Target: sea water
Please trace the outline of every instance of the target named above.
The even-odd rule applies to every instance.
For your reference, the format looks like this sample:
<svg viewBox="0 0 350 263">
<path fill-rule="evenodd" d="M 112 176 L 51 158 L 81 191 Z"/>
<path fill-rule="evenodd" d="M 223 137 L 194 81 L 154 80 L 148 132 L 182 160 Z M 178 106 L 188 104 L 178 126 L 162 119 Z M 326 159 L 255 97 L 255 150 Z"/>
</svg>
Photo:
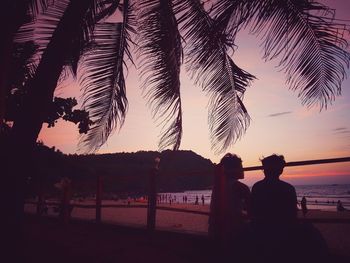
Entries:
<svg viewBox="0 0 350 263">
<path fill-rule="evenodd" d="M 332 210 L 332 211 L 336 210 L 336 204 L 339 199 L 347 209 L 350 209 L 350 184 L 332 184 L 330 185 L 296 185 L 294 186 L 296 190 L 298 202 L 300 203 L 302 197 L 305 196 L 307 200 L 307 204 L 310 209 Z M 184 198 L 186 195 L 188 204 L 194 204 L 196 201 L 196 196 L 200 205 L 202 202 L 202 195 L 204 198 L 204 204 L 210 204 L 211 194 L 211 190 L 188 190 L 188 191 L 172 193 L 159 193 L 160 195 L 167 196 L 167 202 L 171 198 L 173 203 L 184 203 Z"/>
</svg>

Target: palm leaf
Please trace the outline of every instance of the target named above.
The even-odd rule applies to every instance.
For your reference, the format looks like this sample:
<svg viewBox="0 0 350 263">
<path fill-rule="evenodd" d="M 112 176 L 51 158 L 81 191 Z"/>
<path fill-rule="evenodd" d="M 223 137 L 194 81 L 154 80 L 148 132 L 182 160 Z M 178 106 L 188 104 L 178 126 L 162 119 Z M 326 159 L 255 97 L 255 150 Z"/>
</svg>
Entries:
<svg viewBox="0 0 350 263">
<path fill-rule="evenodd" d="M 250 123 L 250 117 L 242 101 L 244 94 L 238 91 L 248 86 L 254 77 L 237 66 L 234 63 L 230 57 L 226 56 L 221 64 L 216 64 L 223 70 L 215 76 L 216 80 L 220 87 L 217 91 L 211 93 L 209 107 L 209 120 L 211 135 L 212 149 L 217 153 L 222 153 L 240 138 L 244 134 Z"/>
<path fill-rule="evenodd" d="M 47 10 L 50 6 L 54 5 L 56 0 L 24 0 L 28 3 L 29 7 L 29 11 L 31 15 L 32 19 L 36 19 L 37 15 L 38 16 Z"/>
<path fill-rule="evenodd" d="M 125 0 L 126 6 L 124 13 L 124 19 L 123 23 L 105 23 L 97 25 L 94 34 L 96 45 L 95 49 L 88 54 L 83 65 L 85 72 L 81 81 L 84 91 L 83 106 L 89 113 L 90 118 L 94 123 L 88 133 L 81 138 L 80 147 L 90 151 L 95 151 L 105 143 L 114 129 L 123 125 L 127 108 L 127 103 L 125 82 L 123 70 L 124 54 L 130 54 L 128 41 L 130 36 L 126 26 L 130 24 L 128 15 L 132 11 Z"/>
<path fill-rule="evenodd" d="M 80 31 L 77 33 L 75 39 L 72 40 L 72 50 L 71 54 L 68 58 L 67 64 L 69 68 L 73 74 L 73 77 L 77 75 L 78 64 L 83 54 L 94 48 L 93 35 L 94 28 L 97 23 L 106 18 L 114 14 L 120 5 L 120 1 L 118 0 L 113 1 L 99 0 L 95 0 L 93 6 L 88 10 L 83 24 Z"/>
<path fill-rule="evenodd" d="M 35 31 L 36 37 L 36 42 L 39 46 L 39 50 L 41 53 L 44 51 L 51 40 L 52 36 L 56 29 L 70 2 L 70 0 L 62 0 L 60 1 L 55 1 L 54 5 L 50 6 L 38 19 L 38 24 L 37 22 Z"/>
<path fill-rule="evenodd" d="M 214 3 L 212 14 L 217 22 L 225 25 L 225 30 L 229 36 L 230 35 L 232 39 L 235 39 L 237 33 L 244 27 L 245 27 L 252 17 L 253 17 L 256 10 L 254 1 L 230 0 L 221 0 Z"/>
<path fill-rule="evenodd" d="M 113 10 L 115 11 L 117 7 L 113 8 L 102 0 L 95 0 L 86 13 L 85 17 L 80 26 L 73 35 L 75 36 L 71 40 L 70 48 L 65 55 L 65 66 L 69 68 L 75 77 L 77 73 L 78 62 L 83 54 L 92 48 L 92 37 L 95 24 L 103 17 L 102 13 L 108 16 Z M 36 25 L 36 40 L 39 45 L 39 55 L 43 52 L 51 40 L 52 36 L 61 20 L 62 17 L 71 1 L 67 0 L 63 0 L 59 1 L 54 1 L 54 3 L 47 7 L 44 13 L 38 18 L 38 22 Z M 109 10 L 109 12 L 105 12 L 105 8 Z M 68 75 L 67 73 L 62 75 Z"/>
<path fill-rule="evenodd" d="M 36 21 L 38 17 L 47 11 L 47 9 L 55 3 L 55 0 L 23 0 L 21 1 L 16 1 L 21 3 L 17 3 L 16 11 L 19 12 L 23 11 L 26 13 L 19 17 L 23 21 L 20 21 L 20 29 L 16 32 L 14 40 L 17 43 L 23 43 L 35 40 L 34 32 L 36 25 Z M 6 7 L 3 8 L 7 9 Z"/>
<path fill-rule="evenodd" d="M 316 2 L 312 2 L 305 0 L 288 0 L 284 1 L 271 0 L 267 1 L 257 1 L 255 14 L 253 31 L 256 33 L 263 33 L 264 46 L 265 52 L 265 59 L 272 59 L 278 57 L 280 60 L 279 66 L 284 70 L 287 76 L 287 83 L 290 89 L 299 91 L 298 95 L 301 99 L 303 104 L 307 105 L 308 107 L 317 106 L 322 110 L 335 100 L 335 97 L 341 95 L 341 84 L 346 76 L 346 68 L 349 66 L 350 56 L 346 50 L 347 46 L 347 42 L 343 36 L 345 26 L 335 22 L 332 11 L 328 8 Z"/>
<path fill-rule="evenodd" d="M 12 59 L 13 64 L 11 68 L 12 69 L 10 73 L 9 79 L 11 80 L 10 85 L 11 88 L 21 89 L 28 80 L 34 77 L 35 72 L 36 68 L 35 57 L 37 46 L 31 40 L 30 42 L 20 43 L 15 43 L 13 53 L 13 61 Z"/>
<path fill-rule="evenodd" d="M 209 16 L 200 1 L 195 0 L 191 1 L 179 1 L 179 13 L 183 13 L 179 20 L 183 22 L 182 28 L 185 32 L 184 38 L 188 44 L 185 46 L 185 53 L 187 57 L 188 70 L 194 72 L 195 81 L 201 85 L 203 90 L 207 92 L 210 96 L 209 107 L 209 119 L 212 147 L 216 153 L 220 153 L 226 149 L 242 136 L 249 124 L 250 118 L 242 102 L 244 92 L 254 77 L 237 66 L 232 60 L 228 54 L 229 50 L 233 50 L 234 37 L 228 33 L 229 27 L 230 16 L 224 15 L 220 15 L 215 19 Z"/>
<path fill-rule="evenodd" d="M 159 148 L 163 149 L 170 146 L 175 150 L 179 149 L 182 135 L 182 113 L 180 91 L 180 68 L 182 61 L 182 51 L 181 40 L 176 19 L 173 10 L 171 0 L 163 1 L 152 0 L 148 1 L 144 0 L 139 2 L 139 10 L 141 10 L 139 16 L 139 35 L 140 56 L 143 62 L 141 66 L 142 71 L 142 75 L 145 80 L 143 87 L 146 91 L 145 96 L 148 100 L 152 109 L 153 116 L 157 118 L 163 126 L 162 134 L 159 144 Z"/>
</svg>

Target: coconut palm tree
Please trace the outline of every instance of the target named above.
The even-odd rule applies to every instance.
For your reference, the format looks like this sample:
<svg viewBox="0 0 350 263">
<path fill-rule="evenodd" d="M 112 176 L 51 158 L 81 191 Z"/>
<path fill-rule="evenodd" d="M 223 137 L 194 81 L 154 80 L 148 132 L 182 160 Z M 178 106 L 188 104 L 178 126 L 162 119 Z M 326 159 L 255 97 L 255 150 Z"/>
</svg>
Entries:
<svg viewBox="0 0 350 263">
<path fill-rule="evenodd" d="M 14 133 L 18 132 L 20 138 L 31 137 L 31 141 L 35 140 L 41 126 L 45 106 L 37 101 L 50 101 L 62 71 L 68 66 L 76 74 L 79 60 L 81 62 L 81 81 L 84 91 L 83 105 L 90 113 L 95 123 L 88 134 L 82 138 L 81 145 L 93 151 L 105 143 L 108 137 L 114 129 L 122 126 L 127 109 L 127 101 L 124 74 L 128 60 L 134 63 L 129 46 L 136 44 L 138 49 L 136 53 L 144 80 L 143 86 L 155 117 L 165 124 L 160 143 L 160 149 L 168 147 L 179 149 L 182 133 L 182 115 L 180 89 L 180 72 L 184 63 L 197 84 L 210 95 L 209 120 L 213 149 L 218 152 L 224 150 L 242 136 L 249 124 L 250 118 L 243 102 L 244 93 L 254 77 L 235 64 L 232 58 L 235 48 L 235 37 L 242 28 L 249 28 L 252 34 L 261 35 L 263 39 L 264 59 L 275 59 L 286 74 L 288 87 L 297 91 L 304 105 L 325 108 L 339 95 L 349 61 L 349 54 L 346 49 L 348 43 L 343 36 L 345 27 L 333 18 L 333 11 L 317 2 L 306 0 L 280 0 L 250 1 L 234 0 L 206 1 L 194 0 L 148 0 L 134 1 L 92 0 L 88 1 L 76 0 L 54 1 L 50 9 L 47 1 L 44 17 L 38 20 L 37 26 L 42 55 L 34 78 L 28 85 L 28 103 L 24 120 L 17 120 L 14 125 Z M 108 16 L 115 15 L 119 9 L 120 23 L 103 22 Z M 23 127 L 38 127 L 31 133 Z M 29 30 L 23 30 L 17 35 L 21 36 Z M 84 53 L 84 60 L 80 59 Z"/>
<path fill-rule="evenodd" d="M 133 55 L 129 48 L 136 43 L 138 50 L 137 55 L 144 81 L 143 87 L 155 117 L 165 124 L 159 147 L 179 149 L 182 133 L 182 119 L 180 73 L 183 63 L 194 79 L 209 96 L 209 120 L 213 149 L 219 152 L 225 149 L 237 140 L 248 127 L 250 119 L 243 102 L 244 93 L 254 77 L 235 64 L 232 58 L 235 48 L 235 37 L 242 28 L 249 28 L 251 33 L 263 37 L 264 59 L 275 59 L 280 67 L 285 71 L 289 88 L 299 92 L 299 96 L 305 105 L 325 108 L 340 94 L 342 81 L 349 63 L 349 54 L 346 50 L 348 44 L 342 34 L 345 27 L 333 19 L 332 10 L 316 2 L 308 0 L 224 0 L 208 1 L 192 0 L 143 0 L 137 1 L 93 0 L 8 0 L 3 4 L 6 15 L 2 23 L 1 33 L 4 37 L 0 42 L 1 61 L 0 84 L 1 91 L 7 90 L 10 55 L 14 49 L 13 41 L 35 41 L 38 46 L 34 76 L 26 81 L 24 87 L 26 94 L 11 131 L 11 140 L 3 143 L 0 148 L 5 189 L 1 193 L 2 209 L 8 212 L 1 217 L 1 225 L 6 226 L 9 233 L 5 238 L 12 249 L 16 247 L 23 210 L 24 179 L 30 169 L 32 149 L 48 111 L 59 79 L 68 68 L 76 76 L 79 62 L 81 63 L 81 82 L 84 92 L 83 105 L 94 122 L 88 134 L 82 138 L 81 145 L 92 152 L 103 144 L 114 129 L 122 126 L 127 110 L 126 88 L 124 74 L 128 59 L 134 64 Z M 117 10 L 121 22 L 111 23 L 104 19 L 115 14 Z M 5 249 L 12 255 L 18 255 L 17 250 Z M 5 92 L 0 92 L 1 103 Z M 0 112 L 3 119 L 3 108 Z"/>
<path fill-rule="evenodd" d="M 138 64 L 144 80 L 143 88 L 154 115 L 164 126 L 159 145 L 161 149 L 169 147 L 177 150 L 180 146 L 182 131 L 182 118 L 180 72 L 185 67 L 196 83 L 209 95 L 209 125 L 213 149 L 218 152 L 223 151 L 243 135 L 249 125 L 250 117 L 243 103 L 244 92 L 255 77 L 239 67 L 233 60 L 232 55 L 235 51 L 235 39 L 240 30 L 249 29 L 252 34 L 263 37 L 264 60 L 276 60 L 279 67 L 285 72 L 288 86 L 291 90 L 297 90 L 303 104 L 309 107 L 314 106 L 324 109 L 341 93 L 341 85 L 349 65 L 350 56 L 346 49 L 348 44 L 343 35 L 347 27 L 333 18 L 333 11 L 321 4 L 311 0 L 220 0 L 212 1 L 190 0 L 120 0 L 17 0 L 25 10 L 33 10 L 26 13 L 31 15 L 30 24 L 25 21 L 13 26 L 1 48 L 2 55 L 12 46 L 11 41 L 35 41 L 38 46 L 37 63 L 34 77 L 25 83 L 26 97 L 12 129 L 12 140 L 6 149 L 13 152 L 12 158 L 20 153 L 23 160 L 27 159 L 40 131 L 57 85 L 63 73 L 70 70 L 74 76 L 79 72 L 84 93 L 83 104 L 94 123 L 87 135 L 83 136 L 80 143 L 87 151 L 94 151 L 104 144 L 113 130 L 122 126 L 128 108 L 124 73 L 128 65 Z M 8 172 L 17 174 L 9 184 L 17 184 L 23 174 L 23 167 L 18 167 L 16 172 L 12 171 L 13 165 L 8 165 Z M 23 16 L 23 9 L 11 9 L 11 13 Z M 120 22 L 111 22 L 107 18 L 113 16 Z M 131 46 L 136 46 L 137 52 L 131 52 Z M 2 80 L 1 87 L 7 83 Z"/>
</svg>

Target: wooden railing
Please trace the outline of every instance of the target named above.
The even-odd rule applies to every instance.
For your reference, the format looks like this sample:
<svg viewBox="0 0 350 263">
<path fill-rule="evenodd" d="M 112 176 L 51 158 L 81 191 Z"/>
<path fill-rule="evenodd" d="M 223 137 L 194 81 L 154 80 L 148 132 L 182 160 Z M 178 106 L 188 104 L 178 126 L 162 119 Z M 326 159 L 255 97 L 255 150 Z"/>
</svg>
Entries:
<svg viewBox="0 0 350 263">
<path fill-rule="evenodd" d="M 303 161 L 287 162 L 285 166 L 286 167 L 300 166 L 309 165 L 324 164 L 331 163 L 348 162 L 350 161 L 350 157 L 343 157 L 341 158 L 335 158 L 325 159 L 309 160 Z M 250 167 L 247 167 L 243 168 L 245 172 L 246 171 L 261 170 L 264 168 L 261 166 L 254 166 Z"/>
<path fill-rule="evenodd" d="M 145 207 L 149 208 L 149 205 L 145 204 L 136 205 L 134 204 L 130 206 L 125 204 L 103 205 L 101 198 L 103 189 L 103 185 L 102 177 L 97 178 L 96 204 L 87 205 L 81 204 L 73 204 L 72 207 L 87 208 L 96 208 L 96 221 L 97 223 L 101 222 L 101 218 L 102 208 L 145 208 Z M 290 162 L 286 163 L 286 167 L 324 164 L 331 163 L 348 162 L 350 161 L 350 157 L 345 157 L 341 158 L 335 158 L 323 159 L 300 161 Z M 315 223 L 350 223 L 350 219 L 340 218 L 305 218 L 299 220 L 304 221 L 309 221 Z M 208 216 L 209 212 L 185 209 L 170 207 L 161 206 L 157 206 L 157 210 L 164 210 L 205 215 Z M 262 165 L 242 168 L 246 171 L 262 170 L 263 169 Z M 55 206 L 59 206 L 61 204 L 57 202 L 47 202 L 47 205 Z M 31 203 L 39 205 L 39 202 L 26 202 Z M 153 225 L 148 222 L 147 226 L 148 225 Z"/>
</svg>

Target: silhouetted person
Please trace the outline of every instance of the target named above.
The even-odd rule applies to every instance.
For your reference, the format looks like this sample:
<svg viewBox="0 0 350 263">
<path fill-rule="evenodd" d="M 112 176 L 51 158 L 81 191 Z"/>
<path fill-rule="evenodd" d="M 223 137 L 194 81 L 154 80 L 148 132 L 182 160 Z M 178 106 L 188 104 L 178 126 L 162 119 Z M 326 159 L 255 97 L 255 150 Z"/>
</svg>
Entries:
<svg viewBox="0 0 350 263">
<path fill-rule="evenodd" d="M 149 176 L 149 188 L 148 199 L 147 220 L 147 226 L 148 230 L 152 231 L 155 229 L 156 213 L 157 196 L 156 181 L 156 177 L 158 176 L 160 159 L 159 157 L 155 158 L 153 167 L 150 169 Z"/>
<path fill-rule="evenodd" d="M 205 199 L 203 194 L 201 197 L 202 205 L 204 205 Z"/>
<path fill-rule="evenodd" d="M 61 203 L 59 209 L 59 217 L 62 218 L 62 219 L 64 223 L 68 223 L 69 220 L 71 215 L 72 209 L 73 208 L 70 203 L 71 202 L 72 192 L 71 179 L 67 177 L 63 177 L 59 183 L 55 184 L 55 186 L 61 190 Z"/>
<path fill-rule="evenodd" d="M 215 241 L 215 245 L 219 246 L 218 250 L 223 260 L 232 261 L 235 257 L 237 260 L 237 254 L 238 250 L 233 249 L 239 242 L 247 221 L 247 214 L 249 213 L 250 201 L 250 191 L 249 187 L 238 181 L 244 178 L 244 174 L 242 164 L 242 160 L 236 155 L 230 154 L 226 154 L 215 168 L 215 175 L 211 198 L 210 207 L 209 225 L 208 234 Z"/>
<path fill-rule="evenodd" d="M 37 209 L 38 209 L 37 211 L 38 215 L 43 215 L 43 214 L 47 215 L 48 213 L 48 208 L 45 198 L 43 198 L 41 202 L 39 200 L 39 204 Z"/>
<path fill-rule="evenodd" d="M 345 211 L 346 209 L 343 205 L 341 201 L 339 199 L 337 202 L 337 211 L 342 212 L 340 211 Z"/>
<path fill-rule="evenodd" d="M 283 171 L 285 164 L 284 156 L 274 154 L 263 159 L 262 162 L 265 178 L 259 182 L 255 183 L 252 189 L 252 228 L 253 236 L 250 246 L 253 251 L 250 255 L 253 262 L 319 262 L 326 259 L 328 255 L 327 246 L 322 236 L 317 229 L 308 223 L 300 223 L 297 219 L 297 198 L 295 188 L 290 184 L 279 179 Z"/>
<path fill-rule="evenodd" d="M 271 225 L 272 224 L 280 224 L 291 223 L 295 221 L 297 217 L 297 198 L 295 188 L 291 185 L 279 179 L 279 178 L 283 171 L 285 164 L 284 157 L 279 155 L 272 155 L 262 160 L 265 178 L 262 180 L 255 183 L 252 189 L 252 214 L 254 222 Z"/>
<path fill-rule="evenodd" d="M 301 208 L 303 215 L 304 217 L 308 211 L 307 204 L 307 200 L 305 196 L 303 196 L 301 202 Z"/>
<path fill-rule="evenodd" d="M 198 205 L 199 204 L 199 200 L 198 195 L 196 195 L 195 200 L 195 205 Z"/>
<path fill-rule="evenodd" d="M 46 199 L 44 199 L 42 205 L 43 205 L 42 209 L 42 213 L 46 215 L 48 214 L 48 208 L 47 204 Z"/>
</svg>

